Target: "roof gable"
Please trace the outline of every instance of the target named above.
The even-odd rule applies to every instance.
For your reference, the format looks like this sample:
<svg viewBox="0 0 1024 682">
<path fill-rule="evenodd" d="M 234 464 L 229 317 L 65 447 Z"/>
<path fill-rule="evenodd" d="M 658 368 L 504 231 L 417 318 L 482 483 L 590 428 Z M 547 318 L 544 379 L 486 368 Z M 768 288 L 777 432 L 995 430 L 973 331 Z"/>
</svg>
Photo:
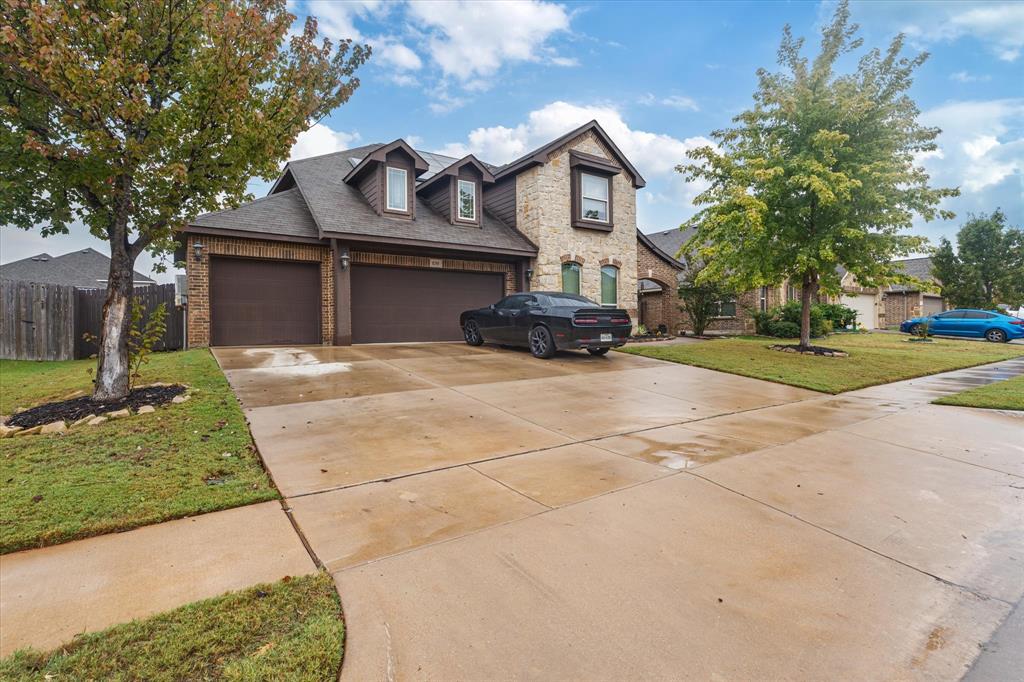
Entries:
<svg viewBox="0 0 1024 682">
<path fill-rule="evenodd" d="M 425 191 L 434 186 L 444 178 L 453 176 L 457 177 L 461 169 L 467 166 L 474 168 L 480 173 L 483 183 L 492 185 L 495 181 L 495 177 L 488 168 L 473 155 L 469 154 L 461 159 L 457 160 L 446 167 L 442 170 L 435 173 L 428 179 L 418 185 L 416 189 L 417 192 Z"/>
<path fill-rule="evenodd" d="M 646 182 L 637 170 L 616 145 L 595 119 L 584 125 L 497 169 L 494 174 L 496 179 L 517 173 L 530 167 L 548 162 L 548 155 L 569 141 L 589 131 L 593 132 L 612 154 L 621 165 L 628 170 L 633 179 L 633 186 L 638 189 L 645 186 Z"/>
<path fill-rule="evenodd" d="M 361 159 L 344 178 L 345 183 L 351 183 L 356 181 L 376 163 L 384 163 L 389 154 L 396 151 L 400 151 L 406 154 L 413 161 L 414 175 L 418 177 L 429 170 L 430 166 L 424 158 L 402 139 L 398 139 L 389 144 L 381 145 Z"/>
</svg>

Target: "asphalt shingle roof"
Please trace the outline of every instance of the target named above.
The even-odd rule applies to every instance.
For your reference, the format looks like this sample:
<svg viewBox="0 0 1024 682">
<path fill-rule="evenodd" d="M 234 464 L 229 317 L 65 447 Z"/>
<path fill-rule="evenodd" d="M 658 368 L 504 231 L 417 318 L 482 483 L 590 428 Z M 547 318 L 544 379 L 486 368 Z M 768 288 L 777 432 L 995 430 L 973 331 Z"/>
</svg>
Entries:
<svg viewBox="0 0 1024 682">
<path fill-rule="evenodd" d="M 932 263 L 930 257 L 915 258 L 893 261 L 898 268 L 906 274 L 921 280 L 928 282 L 938 282 L 932 273 Z M 899 292 L 918 291 L 920 287 L 909 284 L 890 284 L 888 290 L 892 292 Z"/>
<path fill-rule="evenodd" d="M 105 288 L 109 277 L 110 258 L 92 248 L 86 248 L 55 257 L 45 253 L 9 263 L 0 266 L 0 278 L 4 279 L 47 284 L 69 285 L 79 288 Z M 135 284 L 154 284 L 154 280 L 137 272 L 133 272 Z"/>
<path fill-rule="evenodd" d="M 235 230 L 254 234 L 267 233 L 279 235 L 319 239 L 317 226 L 298 188 L 291 188 L 244 204 L 234 209 L 227 209 L 199 216 L 192 222 L 194 226 Z"/>
<path fill-rule="evenodd" d="M 485 247 L 533 253 L 537 250 L 525 236 L 484 210 L 480 227 L 455 225 L 436 212 L 417 196 L 415 200 L 415 219 L 410 221 L 380 216 L 372 208 L 358 189 L 342 180 L 362 158 L 382 145 L 372 144 L 355 148 L 290 162 L 287 167 L 296 186 L 240 206 L 199 216 L 190 224 L 196 226 L 289 236 L 320 238 L 321 232 L 419 240 L 449 247 Z M 417 179 L 424 181 L 458 160 L 449 156 L 416 150 L 431 167 Z"/>
<path fill-rule="evenodd" d="M 678 254 L 683 245 L 692 237 L 695 232 L 695 228 L 687 228 L 683 230 L 676 228 L 653 233 L 645 233 L 648 238 L 660 249 L 681 263 L 685 262 L 678 257 Z"/>
</svg>

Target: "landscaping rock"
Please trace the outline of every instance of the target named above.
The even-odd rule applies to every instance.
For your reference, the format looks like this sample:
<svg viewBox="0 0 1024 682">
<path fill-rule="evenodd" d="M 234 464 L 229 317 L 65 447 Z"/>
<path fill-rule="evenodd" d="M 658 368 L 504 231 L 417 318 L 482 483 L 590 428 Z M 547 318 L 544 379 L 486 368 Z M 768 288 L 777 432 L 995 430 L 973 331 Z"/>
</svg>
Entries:
<svg viewBox="0 0 1024 682">
<path fill-rule="evenodd" d="M 40 433 L 43 427 L 42 425 L 38 425 L 30 428 L 20 430 L 13 434 L 15 436 L 21 436 L 32 435 Z"/>
<path fill-rule="evenodd" d="M 155 407 L 151 405 L 145 405 L 137 408 L 137 414 L 147 414 L 152 413 L 156 411 Z"/>
<path fill-rule="evenodd" d="M 67 432 L 67 424 L 63 421 L 55 421 L 41 427 L 40 434 L 52 434 Z"/>
<path fill-rule="evenodd" d="M 175 404 L 180 404 L 185 402 L 189 400 L 190 396 L 186 395 L 178 395 L 172 398 L 171 402 Z"/>
<path fill-rule="evenodd" d="M 14 436 L 17 433 L 22 430 L 21 427 L 14 426 L 10 427 L 0 424 L 0 438 L 6 438 Z"/>
<path fill-rule="evenodd" d="M 118 410 L 109 412 L 104 415 L 111 419 L 126 417 L 131 415 L 130 410 L 126 408 Z"/>
<path fill-rule="evenodd" d="M 73 422 L 70 426 L 72 428 L 79 426 L 88 422 L 97 416 L 94 414 L 89 414 Z"/>
<path fill-rule="evenodd" d="M 98 416 L 89 420 L 87 423 L 90 426 L 97 426 L 109 420 L 106 416 Z"/>
</svg>

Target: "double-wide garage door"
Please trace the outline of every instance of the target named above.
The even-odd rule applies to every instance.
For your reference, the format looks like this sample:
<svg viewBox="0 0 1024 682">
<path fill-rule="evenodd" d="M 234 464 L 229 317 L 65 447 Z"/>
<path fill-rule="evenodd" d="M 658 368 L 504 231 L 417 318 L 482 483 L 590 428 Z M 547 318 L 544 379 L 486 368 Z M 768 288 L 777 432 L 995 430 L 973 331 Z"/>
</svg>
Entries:
<svg viewBox="0 0 1024 682">
<path fill-rule="evenodd" d="M 351 305 L 352 337 L 354 343 L 434 341 L 456 341 L 462 338 L 458 315 L 465 310 L 487 306 L 496 302 L 504 295 L 504 275 L 500 273 L 474 273 L 359 265 L 351 267 Z"/>
<path fill-rule="evenodd" d="M 319 263 L 213 257 L 210 262 L 211 344 L 216 345 L 273 345 L 318 344 L 322 341 L 320 320 L 322 295 Z"/>
</svg>

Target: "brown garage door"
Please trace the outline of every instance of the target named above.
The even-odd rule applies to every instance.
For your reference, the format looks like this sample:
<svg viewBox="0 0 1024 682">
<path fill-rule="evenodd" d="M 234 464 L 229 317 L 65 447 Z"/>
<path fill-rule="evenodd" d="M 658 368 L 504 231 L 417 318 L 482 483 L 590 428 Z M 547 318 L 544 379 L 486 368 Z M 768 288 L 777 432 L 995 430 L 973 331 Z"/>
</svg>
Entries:
<svg viewBox="0 0 1024 682">
<path fill-rule="evenodd" d="M 462 311 L 496 303 L 504 294 L 504 275 L 497 273 L 473 273 L 370 266 L 351 266 L 351 308 L 353 343 L 429 341 L 455 341 L 463 339 L 458 317 Z"/>
<path fill-rule="evenodd" d="M 210 288 L 212 345 L 252 345 L 315 344 L 321 342 L 320 322 L 321 292 L 319 264 L 230 258 L 211 258 Z"/>
</svg>

